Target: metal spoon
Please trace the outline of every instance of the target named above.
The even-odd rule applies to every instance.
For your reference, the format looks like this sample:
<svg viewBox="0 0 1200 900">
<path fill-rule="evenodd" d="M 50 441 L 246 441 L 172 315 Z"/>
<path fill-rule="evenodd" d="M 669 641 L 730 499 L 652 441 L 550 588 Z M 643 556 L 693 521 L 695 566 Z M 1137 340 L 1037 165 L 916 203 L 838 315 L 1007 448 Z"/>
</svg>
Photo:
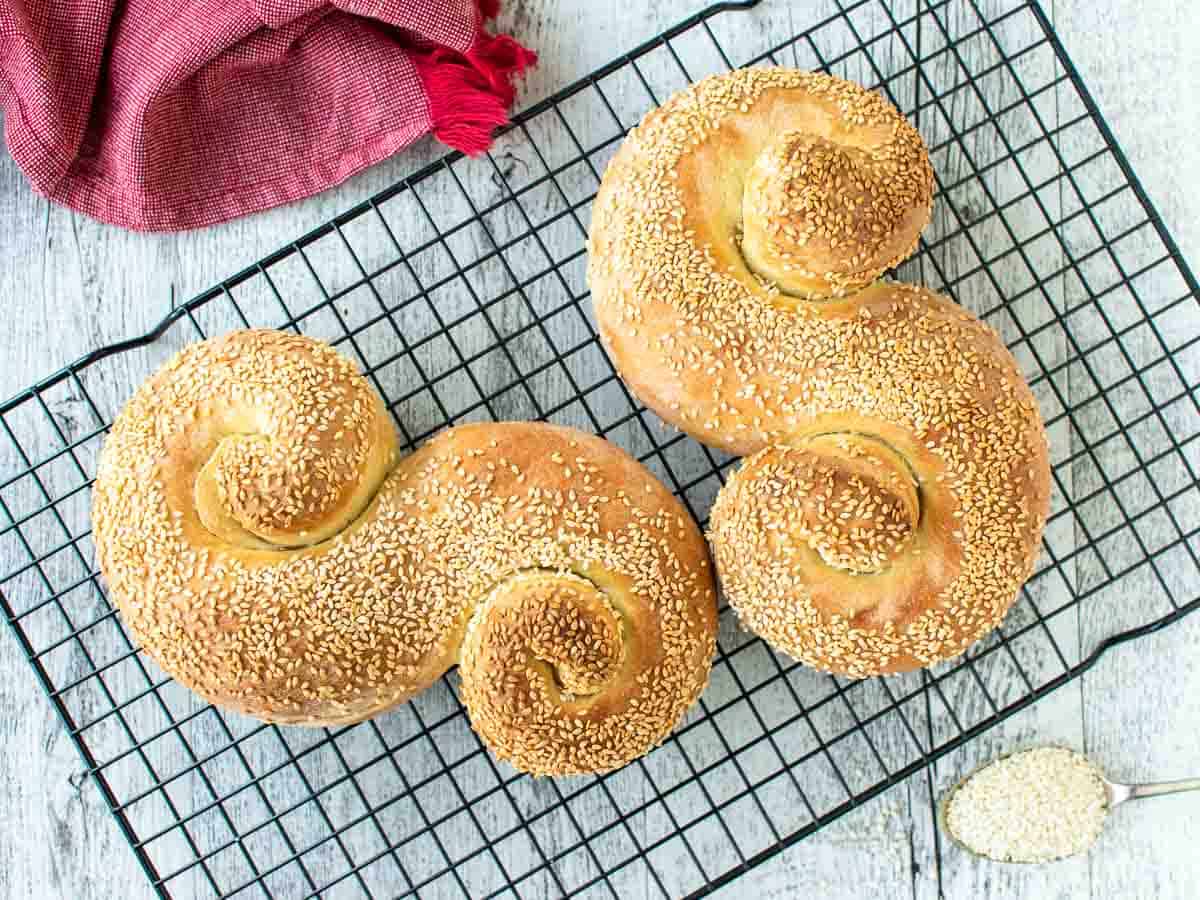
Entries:
<svg viewBox="0 0 1200 900">
<path fill-rule="evenodd" d="M 1105 792 L 1105 821 L 1114 808 L 1130 800 L 1191 791 L 1200 791 L 1200 778 L 1174 781 L 1142 784 L 1124 784 L 1109 780 L 1098 766 L 1082 754 L 1068 748 L 1057 748 L 1066 750 L 1090 767 Z M 939 826 L 952 842 L 969 853 L 978 857 L 1000 862 L 1029 864 L 1034 861 L 993 858 L 962 842 L 948 825 L 947 814 L 951 800 L 959 789 L 981 771 L 1004 759 L 1040 748 L 1036 747 L 1026 747 L 1002 755 L 974 769 L 943 793 L 936 810 Z M 1065 855 L 1052 858 L 1062 859 Z"/>
</svg>

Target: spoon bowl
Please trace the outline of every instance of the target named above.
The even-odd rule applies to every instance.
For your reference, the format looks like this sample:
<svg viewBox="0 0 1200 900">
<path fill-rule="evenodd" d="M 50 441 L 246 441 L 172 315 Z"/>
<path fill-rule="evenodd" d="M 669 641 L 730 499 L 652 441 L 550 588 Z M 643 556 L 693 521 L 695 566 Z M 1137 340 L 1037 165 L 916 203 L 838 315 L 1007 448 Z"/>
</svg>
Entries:
<svg viewBox="0 0 1200 900">
<path fill-rule="evenodd" d="M 1021 748 L 1002 755 L 974 769 L 944 792 L 937 804 L 937 818 L 939 826 L 952 842 L 972 855 L 993 861 L 1014 864 L 1032 864 L 1055 861 L 1085 852 L 1094 844 L 1113 809 L 1130 800 L 1181 792 L 1200 790 L 1200 779 L 1134 785 L 1111 781 L 1095 763 L 1082 754 L 1065 747 L 1043 745 Z M 1068 852 L 1053 853 L 1033 859 L 999 858 L 966 843 L 952 828 L 949 821 L 951 805 L 961 789 L 974 778 L 1002 761 L 1039 750 L 1057 750 L 1072 755 L 1074 762 L 1086 768 L 1103 790 L 1104 802 L 1098 825 L 1093 833 L 1084 835 L 1079 845 Z"/>
</svg>

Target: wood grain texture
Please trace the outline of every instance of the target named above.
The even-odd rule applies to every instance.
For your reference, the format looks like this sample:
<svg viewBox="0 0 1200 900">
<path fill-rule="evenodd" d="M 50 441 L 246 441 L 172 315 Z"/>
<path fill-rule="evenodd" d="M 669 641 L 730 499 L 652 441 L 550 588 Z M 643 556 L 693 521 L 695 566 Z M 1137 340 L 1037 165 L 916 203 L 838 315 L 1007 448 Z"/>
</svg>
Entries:
<svg viewBox="0 0 1200 900">
<path fill-rule="evenodd" d="M 1200 621 L 1189 620 L 1141 643 L 1117 649 L 1085 676 L 919 775 L 753 871 L 723 893 L 730 897 L 859 897 L 869 893 L 920 898 L 1192 897 L 1200 878 L 1195 801 L 1186 795 L 1123 808 L 1091 857 L 1050 867 L 983 866 L 939 842 L 930 815 L 933 798 L 964 771 L 1012 745 L 1053 740 L 1087 749 L 1117 778 L 1177 778 L 1199 772 L 1192 739 L 1200 723 L 1200 667 L 1190 651 L 1200 637 Z M 5 261 L 0 280 L 6 327 L 0 334 L 0 397 L 94 348 L 145 331 L 169 309 L 171 297 L 186 298 L 443 153 L 427 140 L 318 197 L 221 226 L 179 235 L 134 235 L 88 220 L 33 196 L 8 156 L 0 160 L 0 243 Z M 0 772 L 0 897 L 142 898 L 154 896 L 94 786 L 80 781 L 80 760 L 11 638 L 0 639 L 0 741 L 7 750 Z M 1162 0 L 1131 6 L 1055 0 L 1047 10 L 1186 258 L 1200 262 L 1200 154 L 1189 125 L 1200 120 L 1200 69 L 1192 64 L 1200 10 Z M 522 87 L 522 103 L 533 102 L 672 24 L 699 6 L 692 2 L 560 4 L 511 0 L 500 24 L 539 50 L 542 62 Z M 723 22 L 719 33 L 735 60 L 820 18 L 834 3 L 790 4 L 768 0 L 762 10 Z M 1131 578 L 1083 618 L 1055 619 L 1054 633 L 1069 663 L 1128 621 L 1129 610 L 1156 589 Z M 138 377 L 173 349 L 170 341 L 125 355 L 87 388 L 106 415 L 117 409 Z M 684 874 L 699 865 L 730 864 L 727 835 L 706 825 L 692 834 L 698 858 L 669 843 L 655 860 Z M 970 192 L 985 189 L 999 196 L 1021 188 L 1013 173 L 998 169 L 952 194 L 934 226 L 946 229 L 983 203 Z M 307 794 L 291 770 L 234 807 L 250 821 Z M 269 880 L 277 897 L 301 896 L 339 867 L 339 848 L 305 872 L 292 867 Z M 596 867 L 578 852 L 544 876 L 522 884 L 522 896 L 551 897 Z M 1058 593 L 1096 583 L 1103 562 L 1081 554 L 1063 568 L 1067 585 L 1045 586 L 1033 601 L 1053 605 Z M 1017 307 L 1017 317 L 1036 321 L 1039 302 L 1070 306 L 1085 299 L 1080 282 L 1064 277 Z M 952 278 L 976 265 L 969 248 L 953 243 L 934 253 L 935 270 L 905 272 L 909 277 Z M 965 156 L 994 152 L 984 132 L 942 158 L 938 174 L 950 183 L 970 173 Z M 89 427 L 84 406 L 65 391 L 50 402 L 57 426 L 69 435 Z M 968 683 L 950 682 L 947 697 L 965 719 L 989 714 L 988 699 Z M 266 733 L 244 744 L 247 762 L 256 769 L 287 759 L 288 748 Z M 537 830 L 541 852 L 551 854 L 575 841 L 572 823 L 557 816 Z M 622 898 L 657 896 L 650 873 L 630 866 L 612 884 Z M 223 747 L 229 737 L 215 717 L 202 717 L 187 732 L 196 750 Z M 539 809 L 568 787 L 526 781 L 513 801 L 522 810 Z M 49 608 L 25 621 L 39 648 L 63 636 L 65 626 Z M 629 819 L 622 839 L 643 843 L 662 831 L 662 817 L 652 809 Z M 244 781 L 243 762 L 226 755 L 204 767 L 216 787 Z M 334 823 L 357 814 L 363 800 L 348 789 L 331 792 L 325 811 Z M 651 798 L 636 768 L 612 786 L 620 806 Z M 301 767 L 313 785 L 337 778 L 343 763 L 324 752 Z M 115 629 L 98 628 L 86 645 L 98 660 L 115 657 L 124 647 Z M 498 200 L 504 189 L 484 165 L 467 187 L 478 203 Z M 203 816 L 189 831 L 200 848 L 223 842 L 226 829 L 215 816 Z M 1062 476 L 1069 493 L 1094 489 L 1098 466 L 1085 460 Z M 382 813 L 346 840 L 379 847 L 394 823 Z M 872 734 L 881 753 L 901 757 L 911 738 L 893 725 Z M 761 817 L 753 810 L 730 813 L 748 847 L 765 838 Z M 1043 366 L 1053 366 L 1071 350 L 1053 329 L 1035 345 Z M 515 170 L 536 164 L 519 140 L 500 143 L 496 158 Z M 172 772 L 188 761 L 182 747 L 164 742 L 146 762 Z M 77 655 L 56 652 L 48 660 L 59 683 L 87 671 Z M 207 802 L 207 788 L 191 779 L 171 796 L 181 812 Z M 536 860 L 534 848 L 515 845 L 497 850 L 501 863 L 519 872 Z M 120 667 L 104 680 L 115 696 L 137 689 L 140 675 Z M 952 0 L 942 18 L 951 34 L 972 20 L 969 3 Z M 1060 385 L 1070 403 L 1090 398 L 1088 378 L 1068 372 Z M 52 427 L 31 421 L 21 440 L 31 450 L 53 444 Z M 818 730 L 847 728 L 848 716 L 827 706 L 807 724 Z M 990 105 L 1013 101 L 1012 86 L 999 79 L 978 85 Z M 684 761 L 665 752 L 648 762 L 646 773 L 668 779 Z M 723 719 L 722 734 L 762 730 L 745 709 Z M 352 278 L 347 264 L 313 253 L 328 283 Z M 194 871 L 171 885 L 178 896 L 204 896 L 203 874 Z M 186 842 L 155 849 L 166 870 L 191 858 Z M 363 337 L 363 355 L 383 353 L 396 336 L 384 328 Z M 838 751 L 851 774 L 869 759 L 867 748 L 847 743 Z M 888 26 L 882 6 L 871 4 L 854 22 L 864 30 Z M 423 228 L 416 218 L 391 221 L 402 244 L 415 243 Z M 671 63 L 659 57 L 644 64 L 651 83 L 670 85 Z M 955 63 L 943 58 L 927 73 L 931 83 L 956 83 Z M 697 759 L 712 751 L 717 734 L 700 730 L 686 747 Z M 740 667 L 740 678 L 757 678 L 776 665 L 765 654 Z M 1068 554 L 1087 539 L 1068 528 L 1055 536 L 1057 554 Z M 1022 685 L 999 678 L 987 686 L 997 701 L 1012 700 Z M 1051 441 L 1067 454 L 1079 450 L 1078 438 L 1060 423 Z M 712 792 L 737 790 L 739 774 L 720 770 L 708 783 Z M 604 802 L 591 794 L 573 811 L 581 818 L 605 816 Z M 1040 56 L 1021 63 L 1022 78 L 1052 78 Z M 812 737 L 789 727 L 778 737 L 784 755 Z M 378 767 L 359 779 L 366 794 L 396 774 Z M 899 65 L 906 50 L 894 40 L 875 54 L 887 65 Z M 1170 534 L 1170 523 L 1149 522 L 1137 534 L 1148 543 Z M 1154 354 L 1154 335 L 1140 334 L 1127 341 L 1130 353 Z M 913 724 L 934 734 L 946 717 L 914 711 Z M 235 320 L 217 307 L 202 324 L 213 331 L 234 326 Z M 1045 244 L 1037 266 L 1062 265 L 1066 250 Z M 873 81 L 867 60 L 855 56 L 843 74 Z M 133 786 L 146 776 L 133 762 L 111 776 Z M 1056 218 L 1071 200 L 1058 192 L 1044 198 L 1047 214 Z M 414 429 L 437 416 L 429 405 L 406 412 Z M 1022 662 L 1051 669 L 1059 663 L 1045 648 Z M 1080 322 L 1080 339 L 1102 339 L 1104 323 Z M 603 137 L 603 122 L 576 123 L 584 140 Z M 516 417 L 536 413 L 517 398 L 497 411 Z M 385 875 L 369 885 L 382 896 L 404 884 Z M 430 846 L 405 849 L 405 866 L 419 867 Z M 799 676 L 794 689 L 829 692 L 826 682 Z M 522 228 L 515 210 L 504 209 L 496 230 Z M 1058 145 L 1064 157 L 1087 140 L 1066 132 Z M 11 569 L 16 546 L 0 543 L 0 571 Z M 387 254 L 387 245 L 377 236 L 363 239 L 366 254 Z M 13 601 L 33 603 L 40 588 L 30 579 Z M 1030 40 L 1028 19 L 1011 23 L 1013 41 Z M 504 370 L 483 370 L 484 389 L 503 383 Z M 986 284 L 962 302 L 988 309 Z M 1023 324 L 998 317 L 993 322 L 1014 339 Z M 413 313 L 395 317 L 402 332 L 422 327 Z M 469 235 L 460 252 L 480 254 L 484 237 Z M 801 787 L 816 798 L 827 788 L 815 775 Z M 437 749 L 451 755 L 469 739 L 460 734 Z M 319 833 L 299 824 L 287 837 L 300 842 Z M 417 260 L 416 278 L 435 278 L 435 265 Z M 487 341 L 487 334 L 463 333 L 464 350 Z M 433 697 L 417 708 L 427 721 L 439 713 Z M 1007 6 L 999 0 L 975 0 L 985 14 Z M 802 45 L 787 63 L 814 64 Z M 458 780 L 465 789 L 486 776 L 467 771 Z M 328 896 L 357 896 L 353 879 Z M 914 5 L 908 0 L 889 5 L 899 19 Z M 48 522 L 35 539 L 53 541 L 55 525 Z M 1163 577 L 1191 578 L 1195 572 L 1180 566 Z M 721 645 L 732 649 L 744 638 L 726 632 Z M 98 694 L 71 701 L 103 708 Z M 304 290 L 300 273 L 280 291 Z M 933 117 L 920 124 L 929 137 L 939 129 Z M 1146 283 L 1147 303 L 1166 286 Z M 1194 595 L 1195 580 L 1172 586 Z M 82 562 L 63 557 L 64 575 Z M 305 738 L 295 736 L 289 751 L 301 752 Z M 623 81 L 612 90 L 635 92 L 639 87 Z M 981 42 L 963 52 L 993 53 Z M 856 40 L 843 31 L 841 48 Z"/>
</svg>

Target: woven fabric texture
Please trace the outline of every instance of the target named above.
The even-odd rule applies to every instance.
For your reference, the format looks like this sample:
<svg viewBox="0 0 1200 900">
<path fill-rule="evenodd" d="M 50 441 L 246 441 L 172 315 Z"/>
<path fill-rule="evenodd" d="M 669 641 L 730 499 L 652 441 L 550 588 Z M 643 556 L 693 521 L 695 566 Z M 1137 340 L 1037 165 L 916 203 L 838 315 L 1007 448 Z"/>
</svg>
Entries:
<svg viewBox="0 0 1200 900">
<path fill-rule="evenodd" d="M 485 150 L 513 100 L 512 79 L 537 58 L 509 36 L 488 34 L 482 23 L 498 11 L 494 0 L 0 0 L 0 96 L 9 150 L 38 193 L 99 219 L 138 230 L 175 230 L 206 225 L 314 194 L 381 160 L 430 131 L 450 145 L 473 154 Z"/>
</svg>

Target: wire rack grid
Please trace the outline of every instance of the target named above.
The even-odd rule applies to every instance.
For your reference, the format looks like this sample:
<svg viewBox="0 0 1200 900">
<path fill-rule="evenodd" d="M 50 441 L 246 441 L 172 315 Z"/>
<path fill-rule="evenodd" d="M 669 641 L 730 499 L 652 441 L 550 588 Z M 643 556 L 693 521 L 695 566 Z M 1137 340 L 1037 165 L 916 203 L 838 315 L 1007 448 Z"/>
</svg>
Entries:
<svg viewBox="0 0 1200 900">
<path fill-rule="evenodd" d="M 715 5 L 524 112 L 480 160 L 451 154 L 177 308 L 150 334 L 93 353 L 0 406 L 0 548 L 3 613 L 156 891 L 163 897 L 620 896 L 706 894 L 846 813 L 1085 671 L 1107 647 L 1169 624 L 1198 606 L 1200 291 L 1037 4 L 1020 2 L 839 0 L 780 44 L 753 46 L 768 32 L 737 21 L 754 2 Z M 712 681 L 701 701 L 661 749 L 611 775 L 554 781 L 525 778 L 490 756 L 469 729 L 452 674 L 403 708 L 359 726 L 320 730 L 271 727 L 205 706 L 136 651 L 103 593 L 88 529 L 89 487 L 105 429 L 131 388 L 182 344 L 236 326 L 286 327 L 328 339 L 357 360 L 388 402 L 407 447 L 454 421 L 539 418 L 590 429 L 629 449 L 671 486 L 701 522 L 732 460 L 674 432 L 629 396 L 599 346 L 584 283 L 585 230 L 600 174 L 627 129 L 672 90 L 707 73 L 762 62 L 828 70 L 884 91 L 923 131 L 938 175 L 937 213 L 916 257 L 897 274 L 949 292 L 1000 330 L 1030 377 L 1051 437 L 1055 492 L 1041 563 L 1003 627 L 963 658 L 922 673 L 858 682 L 813 673 L 740 631 L 725 609 Z"/>
</svg>

